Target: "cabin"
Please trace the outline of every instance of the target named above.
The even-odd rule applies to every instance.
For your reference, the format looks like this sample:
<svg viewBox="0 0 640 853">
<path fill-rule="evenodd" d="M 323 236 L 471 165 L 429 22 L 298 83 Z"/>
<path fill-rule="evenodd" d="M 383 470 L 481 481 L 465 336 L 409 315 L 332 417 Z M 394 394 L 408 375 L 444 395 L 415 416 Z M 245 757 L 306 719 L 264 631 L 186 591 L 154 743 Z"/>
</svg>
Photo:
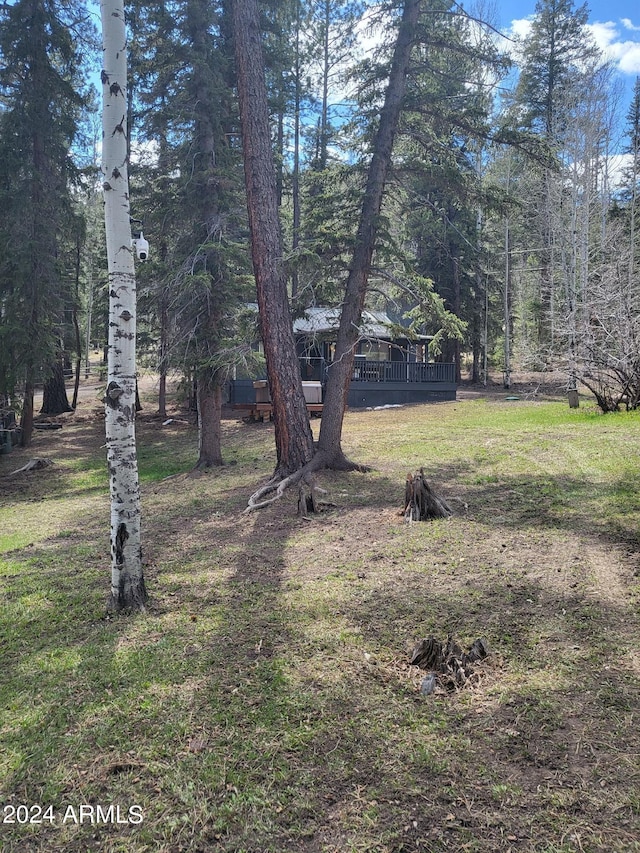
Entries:
<svg viewBox="0 0 640 853">
<path fill-rule="evenodd" d="M 385 312 L 363 311 L 348 400 L 348 408 L 363 408 L 424 402 L 456 400 L 455 367 L 453 363 L 428 362 L 429 336 L 403 336 L 401 327 L 393 323 Z M 294 336 L 300 362 L 303 385 L 308 404 L 321 403 L 328 372 L 335 353 L 335 344 L 340 316 L 338 308 L 312 307 L 294 321 Z M 247 378 L 236 378 L 230 384 L 230 403 L 238 406 L 269 401 L 264 376 Z"/>
</svg>

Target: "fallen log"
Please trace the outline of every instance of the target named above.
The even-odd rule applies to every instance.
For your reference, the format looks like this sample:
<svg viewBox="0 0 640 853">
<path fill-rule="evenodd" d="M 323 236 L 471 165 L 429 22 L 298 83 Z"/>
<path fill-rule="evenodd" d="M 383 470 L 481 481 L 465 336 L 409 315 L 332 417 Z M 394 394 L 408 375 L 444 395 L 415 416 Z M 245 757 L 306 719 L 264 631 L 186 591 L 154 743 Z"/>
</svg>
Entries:
<svg viewBox="0 0 640 853">
<path fill-rule="evenodd" d="M 419 472 L 413 475 L 408 473 L 405 488 L 405 506 L 404 513 L 406 522 L 421 521 L 452 516 L 452 511 L 446 501 L 435 493 L 429 485 L 424 474 L 424 469 L 420 468 Z"/>
<path fill-rule="evenodd" d="M 47 467 L 53 464 L 52 459 L 39 458 L 35 458 L 28 461 L 24 466 L 9 473 L 7 476 L 11 477 L 21 473 L 25 473 L 30 471 L 37 470 Z"/>
</svg>

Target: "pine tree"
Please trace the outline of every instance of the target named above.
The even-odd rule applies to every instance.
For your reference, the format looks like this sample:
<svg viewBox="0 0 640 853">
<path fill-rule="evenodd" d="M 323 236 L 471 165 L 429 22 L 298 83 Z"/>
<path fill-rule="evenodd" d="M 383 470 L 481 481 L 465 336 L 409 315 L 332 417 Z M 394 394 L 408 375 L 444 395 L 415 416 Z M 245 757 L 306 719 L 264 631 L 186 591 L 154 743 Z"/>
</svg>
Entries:
<svg viewBox="0 0 640 853">
<path fill-rule="evenodd" d="M 507 64 L 496 50 L 488 33 L 483 34 L 477 23 L 447 2 L 433 4 L 419 20 L 406 97 L 389 178 L 390 188 L 383 206 L 376 252 L 376 290 L 387 289 L 400 319 L 403 312 L 413 311 L 414 323 L 420 315 L 430 323 L 429 332 L 440 331 L 432 345 L 432 353 L 445 361 L 455 361 L 460 375 L 462 345 L 473 348 L 475 369 L 478 374 L 485 298 L 478 230 L 479 213 L 492 202 L 481 182 L 482 151 L 494 133 L 490 120 L 492 88 Z M 362 112 L 374 112 L 380 96 L 378 79 L 383 66 L 369 64 L 366 87 L 361 85 Z M 451 325 L 448 316 L 440 311 L 437 296 L 463 322 Z M 465 342 L 457 336 L 466 323 L 468 330 Z M 392 273 L 393 285 L 385 284 L 386 268 Z M 435 296 L 427 281 L 435 282 Z"/>
<path fill-rule="evenodd" d="M 573 0 L 538 0 L 530 33 L 522 51 L 522 67 L 515 93 L 515 100 L 521 126 L 541 134 L 556 159 L 555 168 L 536 169 L 532 177 L 534 185 L 527 192 L 531 233 L 535 234 L 537 265 L 539 269 L 539 348 L 542 359 L 553 359 L 562 346 L 564 319 L 561 294 L 565 288 L 561 267 L 563 250 L 557 250 L 566 226 L 557 219 L 563 192 L 562 170 L 567 132 L 571 127 L 573 105 L 579 103 L 580 95 L 599 60 L 599 50 L 585 28 L 588 16 L 587 5 L 574 9 Z"/>
<path fill-rule="evenodd" d="M 522 68 L 516 92 L 517 102 L 523 106 L 524 112 L 522 124 L 540 131 L 550 140 L 560 140 L 568 118 L 562 108 L 563 101 L 568 91 L 573 88 L 584 67 L 599 58 L 599 50 L 585 30 L 588 19 L 588 8 L 586 3 L 575 9 L 573 0 L 537 0 L 530 32 L 523 47 Z"/>
<path fill-rule="evenodd" d="M 345 457 L 341 445 L 341 436 L 349 386 L 352 375 L 355 349 L 362 312 L 364 307 L 377 237 L 386 181 L 390 169 L 394 143 L 405 95 L 415 33 L 421 10 L 421 0 L 404 0 L 400 14 L 384 100 L 375 134 L 349 274 L 346 281 L 336 345 L 334 360 L 329 370 L 323 415 L 317 449 L 326 466 L 347 469 L 357 467 Z"/>
<path fill-rule="evenodd" d="M 42 0 L 18 0 L 0 7 L 0 95 L 3 107 L 0 117 L 0 227 L 4 248 L 0 258 L 0 386 L 1 394 L 12 396 L 18 385 L 23 384 L 22 444 L 29 445 L 33 426 L 33 396 L 36 383 L 49 378 L 51 366 L 59 362 L 59 343 L 64 322 L 65 293 L 65 271 L 61 268 L 62 242 L 71 235 L 73 218 L 71 191 L 76 171 L 71 155 L 84 99 L 79 93 L 82 85 L 83 49 L 93 34 L 84 22 L 88 17 L 82 1 L 62 5 Z"/>
<path fill-rule="evenodd" d="M 439 15 L 434 10 L 426 22 L 411 93 L 410 106 L 404 121 L 406 159 L 403 170 L 411 203 L 407 221 L 407 232 L 416 247 L 416 267 L 421 276 L 432 279 L 446 306 L 468 325 L 466 345 L 474 350 L 476 375 L 478 371 L 480 332 L 478 320 L 484 312 L 485 289 L 477 282 L 482 250 L 478 243 L 478 215 L 492 204 L 482 185 L 482 150 L 491 137 L 491 86 L 484 81 L 496 81 L 504 68 L 504 60 L 494 49 L 490 38 L 463 15 L 447 15 L 447 4 L 443 4 Z M 454 338 L 441 343 L 440 359 L 455 362 L 458 381 L 461 377 L 461 340 Z"/>
<path fill-rule="evenodd" d="M 140 138 L 156 146 L 157 158 L 139 171 L 136 179 L 145 195 L 139 210 L 157 245 L 156 257 L 143 274 L 148 285 L 149 309 L 159 319 L 161 370 L 170 362 L 195 379 L 200 437 L 197 468 L 221 464 L 220 426 L 223 385 L 236 358 L 246 342 L 233 341 L 232 319 L 238 304 L 245 298 L 247 261 L 237 245 L 246 232 L 241 197 L 236 108 L 232 88 L 228 11 L 224 3 L 214 4 L 200 0 L 183 0 L 173 3 L 140 4 L 136 7 L 140 77 L 136 101 Z"/>
<path fill-rule="evenodd" d="M 261 335 L 264 347 L 273 409 L 277 455 L 275 483 L 303 469 L 313 456 L 313 439 L 308 420 L 287 295 L 287 280 L 283 263 L 282 235 L 278 214 L 276 173 L 271 146 L 266 83 L 260 60 L 262 53 L 257 0 L 232 0 L 233 24 L 248 211 L 251 234 L 252 256 L 260 316 Z"/>
</svg>

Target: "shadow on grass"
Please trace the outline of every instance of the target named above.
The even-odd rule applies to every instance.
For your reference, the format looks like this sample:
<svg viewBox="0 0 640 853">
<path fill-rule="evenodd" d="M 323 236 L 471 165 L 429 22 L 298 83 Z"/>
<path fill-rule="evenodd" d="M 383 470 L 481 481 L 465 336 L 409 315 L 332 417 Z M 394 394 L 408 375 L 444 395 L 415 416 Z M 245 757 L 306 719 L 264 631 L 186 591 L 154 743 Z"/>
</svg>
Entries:
<svg viewBox="0 0 640 853">
<path fill-rule="evenodd" d="M 634 476 L 630 473 L 609 482 L 594 482 L 564 475 L 554 477 L 550 475 L 501 477 L 498 482 L 463 487 L 469 508 L 468 518 L 500 526 L 508 530 L 532 526 L 544 529 L 569 531 L 587 539 L 592 537 L 602 542 L 635 549 L 639 545 L 635 523 L 640 507 L 640 498 Z"/>
<path fill-rule="evenodd" d="M 636 521 L 640 510 L 640 494 L 634 469 L 611 481 L 595 481 L 563 474 L 555 475 L 485 475 L 483 466 L 464 462 L 453 464 L 424 466 L 427 480 L 437 493 L 450 503 L 454 516 L 498 528 L 503 528 L 506 532 L 533 527 L 552 530 L 566 530 L 587 539 L 593 538 L 606 544 L 616 544 L 635 552 L 640 550 L 640 536 L 637 531 Z M 329 474 L 330 489 L 344 482 L 356 497 L 343 510 L 360 506 L 380 509 L 397 507 L 398 515 L 402 513 L 404 494 L 404 481 L 389 478 L 374 471 L 368 474 Z"/>
<path fill-rule="evenodd" d="M 264 545 L 265 532 L 256 524 L 227 586 L 229 611 L 221 630 L 225 648 L 213 659 L 216 672 L 209 697 L 212 709 L 223 716 L 229 737 L 236 746 L 209 820 L 200 827 L 199 840 L 229 851 L 349 849 L 356 842 L 365 850 L 445 849 L 474 843 L 477 850 L 506 850 L 509 835 L 534 845 L 539 838 L 560 845 L 568 826 L 580 823 L 583 840 L 592 844 L 607 843 L 615 850 L 633 849 L 638 813 L 628 789 L 639 741 L 633 719 L 640 693 L 638 675 L 626 670 L 621 660 L 620 628 L 629 622 L 628 608 L 599 603 L 584 594 L 557 594 L 538 580 L 494 581 L 434 590 L 427 573 L 400 588 L 391 580 L 380 588 L 374 573 L 330 609 L 334 625 L 349 625 L 351 634 L 314 632 L 320 603 L 299 601 L 296 614 L 286 607 L 287 589 L 278 566 L 280 547 Z M 488 635 L 493 652 L 478 686 L 453 697 L 422 698 L 398 661 L 405 655 L 397 640 L 413 629 L 415 640 L 424 634 Z M 615 799 L 617 816 L 603 819 L 603 811 Z M 255 560 L 258 542 L 269 570 Z M 363 654 L 368 648 L 379 658 L 370 664 Z"/>
<path fill-rule="evenodd" d="M 508 560 L 469 538 L 453 542 L 459 521 L 400 528 L 396 539 L 409 541 L 403 555 L 412 562 L 392 569 L 373 559 L 374 543 L 359 539 L 344 559 L 356 566 L 357 549 L 369 564 L 366 571 L 335 574 L 328 559 L 305 574 L 306 552 L 293 565 L 289 551 L 305 533 L 305 525 L 282 505 L 243 519 L 241 488 L 209 479 L 207 488 L 186 490 L 182 500 L 200 500 L 196 508 L 167 500 L 152 523 L 159 564 L 148 574 L 153 601 L 148 616 L 102 620 L 101 599 L 107 584 L 106 564 L 74 540 L 53 540 L 31 552 L 21 573 L 5 579 L 7 669 L 0 684 L 7 716 L 2 731 L 7 763 L 5 794 L 30 802 L 142 802 L 146 813 L 143 827 L 55 827 L 48 836 L 12 828 L 6 850 L 200 851 L 319 853 L 323 851 L 505 850 L 519 839 L 533 850 L 540 840 L 559 849 L 576 826 L 592 849 L 632 850 L 639 819 L 628 790 L 635 771 L 628 758 L 639 751 L 633 716 L 639 697 L 637 673 L 624 669 L 621 654 L 639 633 L 627 607 L 593 599 L 581 586 L 570 592 L 537 575 L 519 552 Z M 600 522 L 631 484 L 592 485 L 575 478 L 515 477 L 469 484 L 474 467 L 440 466 L 427 476 L 445 497 L 453 492 L 469 504 L 464 520 L 515 536 L 521 529 L 564 530 L 625 546 L 629 541 Z M 479 685 L 458 695 L 421 697 L 406 663 L 406 642 L 431 633 L 443 637 L 450 630 L 467 640 L 487 634 L 493 651 Z M 309 523 L 320 538 L 329 536 L 340 513 L 401 509 L 404 483 L 376 475 L 330 475 L 331 489 L 345 504 Z M 458 558 L 474 547 L 485 562 L 471 573 Z"/>
<path fill-rule="evenodd" d="M 234 743 L 197 838 L 225 850 L 296 850 L 347 849 L 358 840 L 363 849 L 407 850 L 428 844 L 472 844 L 486 851 L 502 849 L 508 831 L 533 844 L 537 836 L 560 843 L 567 825 L 579 812 L 585 838 L 597 844 L 606 836 L 613 849 L 627 849 L 638 817 L 625 792 L 637 736 L 631 722 L 640 693 L 637 677 L 620 666 L 620 630 L 628 621 L 628 608 L 598 603 L 582 592 L 560 593 L 536 578 L 469 579 L 463 566 L 447 590 L 433 590 L 428 570 L 408 576 L 399 590 L 396 577 L 375 588 L 375 570 L 332 603 L 296 596 L 295 613 L 291 608 L 291 577 L 283 578 L 288 543 L 299 534 L 300 522 L 266 511 L 240 533 L 241 546 L 224 589 L 225 611 L 211 663 L 214 674 L 207 701 Z M 410 680 L 397 674 L 397 662 L 405 656 L 404 639 L 432 632 L 444 637 L 449 630 L 466 638 L 488 634 L 498 666 L 486 678 L 493 681 L 475 709 L 473 692 L 446 700 L 423 701 Z M 364 507 L 388 508 L 390 481 L 378 477 Z M 601 813 L 610 795 L 617 796 L 624 819 L 602 824 Z M 313 522 L 319 530 L 330 528 L 335 518 L 330 512 Z M 478 804 L 471 814 L 449 819 L 466 801 Z M 382 655 L 381 666 L 365 663 L 366 648 Z M 362 487 L 362 479 L 346 475 L 339 481 L 347 487 Z M 334 630 L 318 632 L 317 621 L 330 616 Z M 501 666 L 514 673 L 501 682 Z M 485 487 L 470 491 L 486 500 Z M 500 524 L 522 523 L 515 516 Z M 339 665 L 327 672 L 326 660 Z M 538 488 L 534 477 L 526 488 Z"/>
</svg>

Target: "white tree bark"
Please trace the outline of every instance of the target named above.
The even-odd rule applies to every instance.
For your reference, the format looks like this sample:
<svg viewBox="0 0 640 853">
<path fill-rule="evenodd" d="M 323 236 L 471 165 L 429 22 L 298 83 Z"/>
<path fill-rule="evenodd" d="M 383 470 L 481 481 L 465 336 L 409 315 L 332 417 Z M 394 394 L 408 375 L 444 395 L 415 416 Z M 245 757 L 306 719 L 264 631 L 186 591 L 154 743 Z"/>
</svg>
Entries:
<svg viewBox="0 0 640 853">
<path fill-rule="evenodd" d="M 125 16 L 123 3 L 118 0 L 101 0 L 103 44 L 103 137 L 102 164 L 109 285 L 108 385 L 105 399 L 107 460 L 110 479 L 111 513 L 111 585 L 110 606 L 115 609 L 143 608 L 146 597 L 141 555 L 140 501 L 135 434 L 136 346 L 136 289 L 130 219 L 127 149 L 127 77 Z"/>
</svg>

